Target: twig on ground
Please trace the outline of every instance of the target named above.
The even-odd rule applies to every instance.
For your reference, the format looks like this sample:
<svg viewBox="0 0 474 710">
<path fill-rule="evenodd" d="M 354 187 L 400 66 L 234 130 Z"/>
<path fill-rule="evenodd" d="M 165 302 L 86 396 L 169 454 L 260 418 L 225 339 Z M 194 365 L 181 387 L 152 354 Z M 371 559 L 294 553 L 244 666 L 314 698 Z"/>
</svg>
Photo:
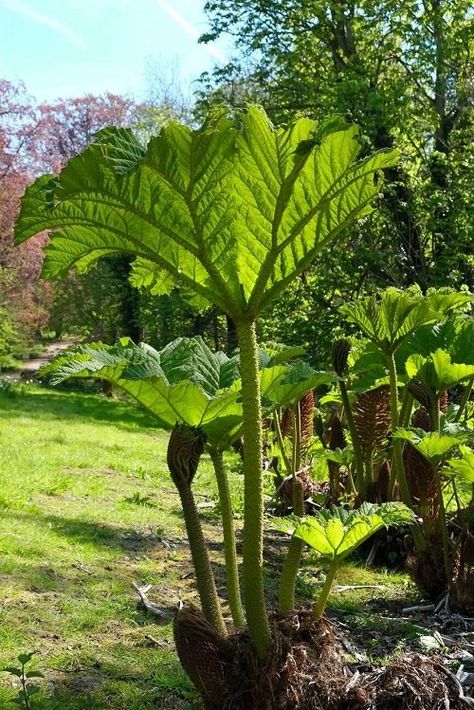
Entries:
<svg viewBox="0 0 474 710">
<path fill-rule="evenodd" d="M 137 583 L 133 582 L 133 586 L 138 593 L 140 597 L 141 602 L 146 609 L 148 611 L 154 615 L 161 619 L 165 619 L 170 617 L 171 613 L 168 609 L 164 609 L 156 606 L 148 599 L 147 594 L 153 586 L 149 584 L 144 586 L 139 586 Z"/>
<path fill-rule="evenodd" d="M 449 590 L 442 599 L 436 604 L 435 609 L 435 613 L 438 613 L 442 611 L 444 612 L 448 612 L 449 606 Z"/>
<path fill-rule="evenodd" d="M 169 642 L 165 640 L 161 640 L 157 639 L 153 636 L 150 634 L 145 634 L 144 638 L 151 642 L 154 645 L 158 646 L 162 648 L 169 648 Z"/>
<path fill-rule="evenodd" d="M 92 576 L 94 576 L 94 572 L 93 572 L 83 565 L 84 564 L 78 563 L 73 563 L 72 566 L 77 569 L 84 572 L 89 575 Z"/>
<path fill-rule="evenodd" d="M 420 604 L 422 605 L 417 605 L 409 607 L 406 607 L 402 609 L 402 613 L 406 614 L 407 613 L 426 612 L 435 611 L 435 605 L 433 604 L 424 604 L 426 605 Z"/>
<path fill-rule="evenodd" d="M 387 585 L 382 585 L 372 584 L 374 585 L 366 584 L 359 585 L 335 585 L 334 590 L 338 592 L 343 592 L 352 590 L 365 589 L 388 589 Z"/>
<path fill-rule="evenodd" d="M 408 621 L 410 621 L 410 617 L 406 616 L 404 617 L 400 617 L 386 616 L 380 615 L 379 617 L 381 620 L 399 623 L 405 623 Z"/>
</svg>

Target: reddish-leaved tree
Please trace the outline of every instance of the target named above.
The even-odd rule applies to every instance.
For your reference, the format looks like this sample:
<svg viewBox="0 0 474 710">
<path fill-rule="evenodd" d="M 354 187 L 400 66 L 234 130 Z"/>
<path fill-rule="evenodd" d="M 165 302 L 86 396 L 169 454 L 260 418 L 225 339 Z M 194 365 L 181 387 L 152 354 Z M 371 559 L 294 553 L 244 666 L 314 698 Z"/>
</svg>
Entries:
<svg viewBox="0 0 474 710">
<path fill-rule="evenodd" d="M 54 300 L 54 287 L 39 280 L 42 263 L 42 246 L 47 237 L 42 234 L 19 249 L 13 249 L 13 229 L 21 196 L 26 186 L 38 175 L 46 172 L 57 173 L 70 158 L 82 151 L 100 129 L 108 125 L 130 126 L 142 121 L 148 109 L 130 99 L 109 93 L 102 96 L 92 95 L 37 105 L 27 94 L 23 85 L 0 79 L 0 305 L 28 335 L 34 335 L 48 322 L 49 312 Z M 123 279 L 123 265 L 119 265 L 119 278 Z M 74 279 L 70 286 L 74 289 Z"/>
</svg>

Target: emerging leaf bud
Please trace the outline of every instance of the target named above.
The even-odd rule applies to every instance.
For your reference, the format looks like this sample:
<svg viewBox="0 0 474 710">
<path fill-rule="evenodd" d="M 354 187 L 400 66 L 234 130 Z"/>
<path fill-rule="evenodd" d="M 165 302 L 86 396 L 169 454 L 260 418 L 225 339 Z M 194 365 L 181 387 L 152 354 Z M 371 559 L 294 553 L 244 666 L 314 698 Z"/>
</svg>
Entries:
<svg viewBox="0 0 474 710">
<path fill-rule="evenodd" d="M 433 431 L 433 427 L 430 415 L 428 411 L 425 407 L 419 407 L 413 414 L 411 423 L 413 427 L 422 429 L 427 432 Z"/>
<path fill-rule="evenodd" d="M 450 401 L 449 396 L 449 392 L 447 391 L 443 391 L 445 392 L 441 393 L 440 400 L 440 411 L 444 414 L 446 414 L 449 406 Z"/>
<path fill-rule="evenodd" d="M 314 429 L 314 425 L 313 421 L 315 408 L 315 399 L 313 390 L 309 390 L 302 398 L 299 403 L 301 424 L 301 439 L 303 444 L 307 444 L 309 439 L 313 436 Z"/>
<path fill-rule="evenodd" d="M 234 646 L 230 641 L 219 634 L 206 620 L 197 608 L 192 606 L 179 609 L 175 617 L 173 627 L 175 643 L 178 656 L 185 670 L 206 701 L 206 707 L 223 707 L 225 700 L 229 695 L 230 689 L 228 682 L 231 677 L 231 671 L 234 652 Z"/>
<path fill-rule="evenodd" d="M 342 377 L 347 365 L 348 357 L 351 347 L 349 340 L 342 338 L 334 341 L 332 348 L 332 364 L 334 370 L 339 377 Z"/>
<path fill-rule="evenodd" d="M 437 504 L 437 493 L 436 470 L 432 463 L 429 461 L 407 441 L 403 450 L 403 457 L 407 482 L 411 496 L 417 503 L 421 503 L 425 507 L 424 518 L 426 519 L 431 518 L 433 521 L 439 513 L 439 504 Z"/>
<path fill-rule="evenodd" d="M 313 420 L 315 408 L 315 399 L 313 390 L 309 390 L 299 401 L 294 407 L 285 407 L 282 415 L 280 424 L 283 437 L 293 438 L 293 416 L 300 417 L 300 429 L 301 443 L 305 445 L 313 434 L 314 430 Z"/>
<path fill-rule="evenodd" d="M 347 444 L 339 412 L 334 410 L 331 415 L 327 424 L 329 437 L 328 442 L 328 446 L 333 452 L 337 449 L 344 449 Z"/>
<path fill-rule="evenodd" d="M 168 445 L 167 456 L 167 461 L 170 472 L 174 482 L 178 489 L 183 485 L 190 486 L 197 470 L 200 458 L 204 450 L 204 446 L 206 438 L 204 432 L 198 427 L 192 427 L 186 424 L 176 424 L 171 434 Z"/>
<path fill-rule="evenodd" d="M 433 401 L 433 395 L 427 387 L 422 381 L 417 378 L 413 378 L 408 384 L 408 388 L 413 397 L 429 411 L 432 409 Z"/>
</svg>

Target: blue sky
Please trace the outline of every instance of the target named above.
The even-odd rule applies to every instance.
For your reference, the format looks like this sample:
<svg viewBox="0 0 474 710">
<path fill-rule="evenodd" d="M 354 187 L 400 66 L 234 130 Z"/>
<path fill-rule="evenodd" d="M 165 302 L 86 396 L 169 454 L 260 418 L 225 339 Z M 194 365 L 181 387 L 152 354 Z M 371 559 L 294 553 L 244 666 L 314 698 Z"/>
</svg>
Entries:
<svg viewBox="0 0 474 710">
<path fill-rule="evenodd" d="M 109 91 L 128 94 L 143 99 L 147 89 L 146 66 L 151 63 L 156 67 L 163 66 L 168 76 L 173 66 L 178 68 L 183 87 L 187 91 L 201 72 L 212 68 L 215 63 L 222 65 L 229 53 L 229 47 L 224 41 L 211 46 L 197 45 L 197 37 L 208 28 L 203 12 L 204 0 L 0 0 L 0 77 L 14 81 L 23 80 L 30 94 L 39 100 L 52 100 L 56 98 Z"/>
</svg>

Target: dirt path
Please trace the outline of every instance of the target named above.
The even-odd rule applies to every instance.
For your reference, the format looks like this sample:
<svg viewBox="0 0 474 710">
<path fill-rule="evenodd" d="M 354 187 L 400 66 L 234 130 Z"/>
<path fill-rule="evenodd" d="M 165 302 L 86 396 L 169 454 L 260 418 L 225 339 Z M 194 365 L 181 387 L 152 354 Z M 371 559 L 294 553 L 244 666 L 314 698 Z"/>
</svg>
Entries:
<svg viewBox="0 0 474 710">
<path fill-rule="evenodd" d="M 21 368 L 13 372 L 7 373 L 2 376 L 2 379 L 11 381 L 15 380 L 32 378 L 43 365 L 51 360 L 62 351 L 65 350 L 76 343 L 72 340 L 66 340 L 62 341 L 57 341 L 53 342 L 47 346 L 43 354 L 39 357 L 26 360 L 21 362 Z"/>
</svg>

